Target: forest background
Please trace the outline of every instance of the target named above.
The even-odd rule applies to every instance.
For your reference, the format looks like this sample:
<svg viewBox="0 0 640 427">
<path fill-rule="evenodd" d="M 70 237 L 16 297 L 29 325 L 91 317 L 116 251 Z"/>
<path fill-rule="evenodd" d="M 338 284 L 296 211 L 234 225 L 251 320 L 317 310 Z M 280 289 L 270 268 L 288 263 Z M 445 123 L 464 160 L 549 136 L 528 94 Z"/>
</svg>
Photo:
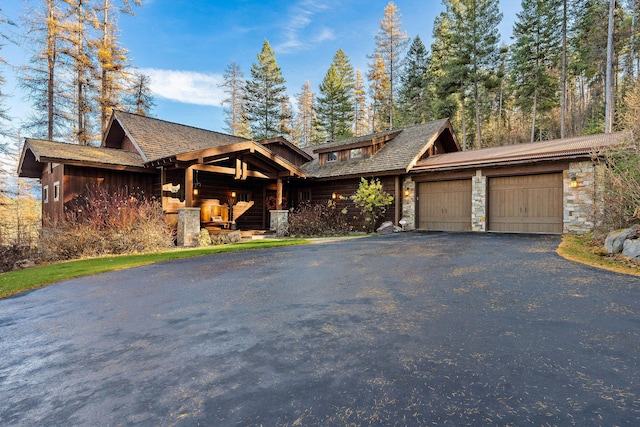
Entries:
<svg viewBox="0 0 640 427">
<path fill-rule="evenodd" d="M 284 11 L 294 17 L 282 31 L 289 35 L 272 46 L 269 31 L 264 31 L 262 46 L 251 46 L 258 56 L 245 54 L 249 46 L 242 46 L 243 55 L 225 65 L 224 74 L 201 74 L 203 87 L 183 92 L 182 105 L 201 102 L 202 95 L 209 93 L 211 100 L 202 102 L 213 110 L 222 106 L 223 127 L 201 126 L 256 139 L 283 135 L 301 147 L 347 137 L 412 125 L 449 116 L 463 148 L 469 149 L 605 132 L 607 66 L 611 66 L 612 131 L 620 127 L 615 118 L 625 114 L 623 100 L 634 87 L 639 69 L 637 10 L 636 0 L 524 0 L 514 17 L 514 2 L 492 0 L 425 1 L 435 15 L 432 22 L 423 22 L 422 34 L 408 34 L 403 25 L 403 14 L 414 15 L 411 1 L 403 11 L 394 3 L 381 4 L 368 47 L 352 53 L 342 49 L 338 30 L 327 25 L 318 27 L 313 43 L 301 43 L 298 36 L 317 17 L 328 14 L 333 2 L 299 2 Z M 0 33 L 6 50 L 19 49 L 23 62 L 15 63 L 3 56 L 2 75 L 10 78 L 0 80 L 0 126 L 5 177 L 13 174 L 21 140 L 27 136 L 81 144 L 98 144 L 112 109 L 120 109 L 186 123 L 177 113 L 168 115 L 162 106 L 172 85 L 183 88 L 170 70 L 136 68 L 119 23 L 159 36 L 141 54 L 171 55 L 159 48 L 167 34 L 147 19 L 137 24 L 135 14 L 145 8 L 139 0 L 31 0 L 0 14 Z M 314 43 L 332 46 L 334 51 L 317 81 L 306 80 L 296 89 L 287 84 L 288 75 L 300 80 L 298 71 L 279 67 L 279 55 L 291 57 L 303 50 L 312 51 Z M 0 190 L 9 201 L 32 194 L 31 188 L 4 177 Z M 200 37 L 197 44 L 208 43 L 211 57 L 226 39 Z M 512 21 L 510 39 L 504 39 L 504 9 Z M 608 28 L 613 29 L 613 55 L 607 55 Z M 353 15 L 353 28 L 343 19 L 341 26 L 357 30 L 360 17 Z M 236 33 L 265 30 L 236 26 Z M 158 7 L 161 0 L 148 2 L 146 7 Z M 265 12 L 263 19 L 267 23 L 272 17 Z M 170 25 L 184 25 L 176 18 Z"/>
</svg>

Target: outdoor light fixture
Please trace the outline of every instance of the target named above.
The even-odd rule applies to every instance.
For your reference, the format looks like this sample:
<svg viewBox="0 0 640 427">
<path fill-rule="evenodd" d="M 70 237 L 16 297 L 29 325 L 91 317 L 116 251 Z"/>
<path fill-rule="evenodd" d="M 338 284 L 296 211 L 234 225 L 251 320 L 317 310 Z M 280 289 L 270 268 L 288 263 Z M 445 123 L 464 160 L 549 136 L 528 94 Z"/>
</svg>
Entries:
<svg viewBox="0 0 640 427">
<path fill-rule="evenodd" d="M 571 173 L 573 174 L 569 174 L 570 184 L 572 188 L 577 188 L 578 184 L 577 181 L 577 177 L 575 173 Z"/>
<path fill-rule="evenodd" d="M 197 196 L 199 193 L 199 189 L 201 186 L 201 184 L 198 179 L 198 170 L 196 170 L 195 173 L 195 181 L 193 184 L 193 195 Z"/>
<path fill-rule="evenodd" d="M 232 190 L 231 195 L 228 199 L 229 211 L 229 219 L 231 222 L 231 229 L 236 229 L 236 225 L 235 221 L 233 217 L 233 208 L 236 202 L 236 192 Z"/>
<path fill-rule="evenodd" d="M 333 200 L 337 199 L 338 195 L 334 192 L 333 194 L 332 192 L 332 199 L 335 199 Z"/>
<path fill-rule="evenodd" d="M 405 189 L 404 194 L 405 197 L 409 197 L 410 195 L 410 191 L 409 189 Z"/>
</svg>

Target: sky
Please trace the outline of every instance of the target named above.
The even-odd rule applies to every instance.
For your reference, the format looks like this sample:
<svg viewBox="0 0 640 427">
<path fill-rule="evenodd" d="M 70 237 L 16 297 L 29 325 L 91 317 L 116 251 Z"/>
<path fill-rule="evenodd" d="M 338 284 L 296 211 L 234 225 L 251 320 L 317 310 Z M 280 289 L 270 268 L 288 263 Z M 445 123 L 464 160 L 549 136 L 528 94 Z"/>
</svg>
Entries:
<svg viewBox="0 0 640 427">
<path fill-rule="evenodd" d="M 222 101 L 224 94 L 219 86 L 226 67 L 233 62 L 238 62 L 247 79 L 264 41 L 268 40 L 274 50 L 291 98 L 300 92 L 307 79 L 316 93 L 336 51 L 343 49 L 356 69 L 366 76 L 369 59 L 375 48 L 375 38 L 388 0 L 226 0 L 142 0 L 142 7 L 135 7 L 135 16 L 122 15 L 119 20 L 120 42 L 128 49 L 131 62 L 140 71 L 150 75 L 156 104 L 151 115 L 161 119 L 217 131 L 225 131 Z M 404 29 L 411 40 L 418 34 L 429 50 L 434 19 L 444 9 L 440 0 L 396 0 Z M 17 84 L 14 68 L 28 62 L 28 54 L 17 46 L 6 42 L 0 53 L 9 64 L 0 69 L 7 82 L 2 91 L 11 97 L 4 102 L 16 124 L 29 115 L 30 106 Z M 520 0 L 499 0 L 504 17 L 500 29 L 502 41 L 509 44 L 513 23 L 520 8 Z M 4 15 L 17 23 L 26 11 L 26 3 L 37 5 L 39 0 L 3 0 L 0 6 Z"/>
</svg>

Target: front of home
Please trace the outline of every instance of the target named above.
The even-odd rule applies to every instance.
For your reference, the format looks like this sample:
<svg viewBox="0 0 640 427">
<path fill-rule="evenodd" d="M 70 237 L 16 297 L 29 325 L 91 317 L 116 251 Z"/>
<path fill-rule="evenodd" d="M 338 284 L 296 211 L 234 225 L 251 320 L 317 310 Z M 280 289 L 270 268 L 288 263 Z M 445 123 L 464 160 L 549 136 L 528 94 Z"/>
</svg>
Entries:
<svg viewBox="0 0 640 427">
<path fill-rule="evenodd" d="M 384 219 L 397 223 L 404 218 L 408 229 L 551 233 L 581 233 L 591 230 L 598 205 L 597 166 L 593 159 L 598 153 L 624 141 L 627 135 L 618 133 L 462 152 L 449 122 L 445 119 L 406 128 L 330 142 L 302 150 L 283 138 L 255 141 L 119 111 L 114 113 L 100 148 L 26 138 L 19 165 L 19 176 L 41 179 L 43 189 L 43 219 L 45 223 L 61 219 L 66 205 L 93 185 L 144 193 L 161 199 L 163 209 L 170 223 L 178 225 L 183 215 L 199 217 L 199 226 L 212 230 L 230 228 L 257 230 L 269 228 L 274 214 L 296 206 L 304 201 L 319 202 L 336 199 L 347 208 L 346 197 L 356 192 L 361 178 L 377 178 L 395 199 Z"/>
</svg>

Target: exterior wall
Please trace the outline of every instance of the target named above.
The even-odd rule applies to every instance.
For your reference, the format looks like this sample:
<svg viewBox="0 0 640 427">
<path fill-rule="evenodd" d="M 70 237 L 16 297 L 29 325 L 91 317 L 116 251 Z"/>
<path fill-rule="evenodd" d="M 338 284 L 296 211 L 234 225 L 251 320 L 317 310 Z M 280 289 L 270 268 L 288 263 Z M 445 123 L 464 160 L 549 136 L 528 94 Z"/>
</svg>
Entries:
<svg viewBox="0 0 640 427">
<path fill-rule="evenodd" d="M 65 166 L 62 164 L 54 164 L 54 165 L 47 163 L 44 168 L 41 180 L 43 192 L 42 205 L 42 220 L 43 224 L 62 219 L 65 193 L 64 182 Z M 54 195 L 54 187 L 57 183 L 59 190 L 57 201 Z M 45 201 L 45 191 L 48 191 L 48 197 Z"/>
<path fill-rule="evenodd" d="M 564 201 L 564 228 L 563 232 L 569 234 L 584 234 L 593 230 L 595 226 L 595 221 L 599 214 L 600 204 L 596 202 L 599 198 L 597 183 L 597 167 L 592 161 L 585 161 L 581 162 L 573 162 L 569 164 L 569 169 L 563 173 Z M 576 178 L 577 187 L 571 188 L 571 178 L 574 174 Z"/>
<path fill-rule="evenodd" d="M 487 177 L 482 175 L 482 171 L 477 169 L 476 174 L 472 179 L 472 206 L 471 221 L 472 231 L 482 232 L 486 231 L 487 221 L 486 222 L 487 208 Z"/>
</svg>

